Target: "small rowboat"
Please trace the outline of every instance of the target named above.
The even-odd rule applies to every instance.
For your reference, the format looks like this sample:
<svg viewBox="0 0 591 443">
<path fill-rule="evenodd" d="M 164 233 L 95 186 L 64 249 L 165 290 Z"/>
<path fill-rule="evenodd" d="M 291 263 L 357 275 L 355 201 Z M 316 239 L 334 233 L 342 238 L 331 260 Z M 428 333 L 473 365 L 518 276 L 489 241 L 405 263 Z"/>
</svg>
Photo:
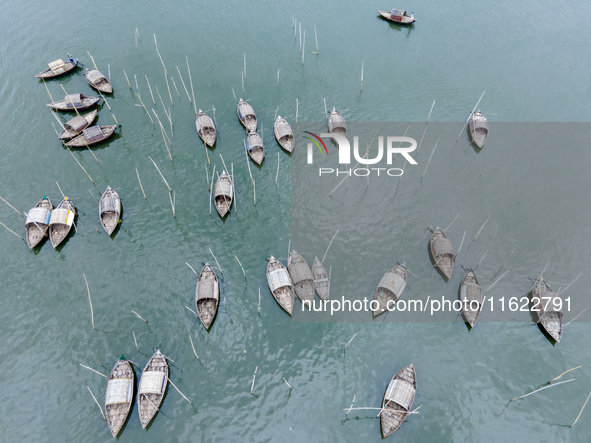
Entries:
<svg viewBox="0 0 591 443">
<path fill-rule="evenodd" d="M 99 71 L 95 69 L 94 70 L 90 70 L 87 68 L 85 72 L 86 79 L 90 85 L 92 87 L 103 93 L 111 94 L 113 91 L 112 86 L 108 79 Z"/>
<path fill-rule="evenodd" d="M 374 294 L 374 299 L 378 302 L 379 306 L 377 310 L 373 310 L 373 316 L 374 318 L 381 314 L 389 308 L 391 309 L 395 303 L 401 296 L 407 284 L 407 271 L 404 263 L 389 270 L 383 275 Z"/>
<path fill-rule="evenodd" d="M 247 147 L 247 151 L 252 160 L 258 165 L 261 165 L 264 159 L 265 155 L 263 140 L 257 132 L 249 132 L 247 137 L 247 141 L 246 143 Z"/>
<path fill-rule="evenodd" d="M 483 147 L 487 139 L 489 131 L 489 127 L 487 119 L 484 116 L 482 112 L 478 109 L 472 116 L 470 120 L 469 128 L 473 143 L 479 148 Z"/>
<path fill-rule="evenodd" d="M 335 107 L 329 112 L 328 123 L 329 132 L 334 133 L 339 133 L 346 136 L 347 129 L 345 120 L 343 116 L 337 111 Z"/>
<path fill-rule="evenodd" d="M 240 99 L 237 105 L 237 111 L 239 119 L 242 124 L 248 132 L 252 132 L 257 130 L 257 120 L 255 112 L 251 105 L 247 102 L 240 98 Z"/>
<path fill-rule="evenodd" d="M 230 210 L 233 200 L 233 194 L 234 190 L 232 181 L 226 171 L 224 170 L 218 179 L 215 185 L 213 194 L 214 196 L 214 202 L 218 213 L 223 219 Z"/>
<path fill-rule="evenodd" d="M 100 143 L 110 138 L 114 133 L 118 126 L 116 125 L 110 125 L 104 126 L 96 125 L 84 129 L 81 134 L 65 144 L 66 146 L 71 147 L 84 147 Z"/>
<path fill-rule="evenodd" d="M 99 216 L 101 224 L 108 235 L 112 234 L 119 224 L 121 212 L 121 203 L 120 198 L 116 191 L 109 186 L 108 187 L 103 194 L 99 202 Z"/>
<path fill-rule="evenodd" d="M 213 120 L 205 113 L 200 108 L 196 118 L 196 127 L 198 134 L 204 143 L 209 147 L 213 147 L 216 141 L 216 129 Z"/>
<path fill-rule="evenodd" d="M 68 53 L 69 62 L 64 62 L 61 58 L 48 64 L 49 68 L 41 72 L 34 77 L 38 78 L 49 79 L 63 75 L 75 69 L 78 63 L 78 59 L 73 60 Z"/>
<path fill-rule="evenodd" d="M 293 250 L 289 253 L 287 268 L 292 281 L 295 292 L 302 302 L 307 301 L 313 302 L 314 298 L 314 277 L 311 270 L 301 255 L 297 251 Z"/>
<path fill-rule="evenodd" d="M 59 135 L 59 140 L 69 140 L 73 138 L 82 132 L 86 128 L 92 124 L 96 117 L 98 110 L 94 110 L 82 116 L 78 115 L 67 122 L 63 125 L 64 129 Z"/>
<path fill-rule="evenodd" d="M 324 266 L 320 260 L 316 256 L 311 269 L 313 275 L 314 281 L 314 287 L 317 294 L 321 300 L 328 300 L 330 293 L 330 283 L 328 275 L 326 270 Z"/>
<path fill-rule="evenodd" d="M 144 429 L 152 420 L 158 411 L 168 384 L 168 375 L 169 369 L 166 360 L 158 349 L 147 363 L 142 373 L 140 380 L 137 397 L 138 403 L 138 411 L 141 424 Z"/>
<path fill-rule="evenodd" d="M 562 336 L 564 324 L 563 323 L 563 313 L 557 308 L 562 306 L 562 301 L 559 295 L 553 292 L 543 277 L 541 275 L 531 288 L 531 293 L 532 311 L 537 312 L 537 324 L 542 326 L 549 336 L 559 344 Z"/>
<path fill-rule="evenodd" d="M 35 207 L 28 212 L 26 220 L 26 240 L 31 250 L 40 243 L 47 235 L 48 227 L 50 220 L 53 206 L 49 198 L 43 195 L 43 199 L 37 203 Z"/>
<path fill-rule="evenodd" d="M 413 403 L 417 386 L 416 373 L 413 363 L 396 373 L 390 382 L 385 392 L 382 404 L 382 410 L 380 416 L 380 421 L 382 433 L 384 438 L 390 435 L 397 430 L 408 416 Z"/>
<path fill-rule="evenodd" d="M 403 25 L 411 25 L 418 20 L 414 17 L 414 12 L 409 16 L 406 11 L 398 9 L 393 9 L 390 11 L 382 11 L 378 10 L 378 12 L 382 18 L 395 23 Z"/>
<path fill-rule="evenodd" d="M 52 211 L 49 223 L 49 233 L 51 244 L 55 248 L 61 243 L 63 242 L 68 235 L 74 222 L 76 214 L 75 208 L 71 201 L 66 197 L 65 197 L 56 208 Z"/>
<path fill-rule="evenodd" d="M 435 262 L 434 265 L 443 275 L 448 280 L 451 278 L 455 257 L 451 242 L 443 231 L 438 226 L 433 233 L 430 242 L 430 251 Z"/>
<path fill-rule="evenodd" d="M 55 103 L 47 104 L 48 107 L 61 111 L 67 111 L 84 110 L 96 105 L 101 99 L 97 97 L 87 97 L 82 94 L 78 93 L 79 94 L 70 94 L 65 96 L 64 100 Z"/>
<path fill-rule="evenodd" d="M 129 362 L 122 355 L 121 358 L 116 364 L 109 375 L 105 400 L 106 419 L 109 427 L 114 438 L 119 434 L 127 419 L 132 406 L 133 394 L 135 382 L 135 375 Z"/>
<path fill-rule="evenodd" d="M 459 298 L 462 303 L 462 315 L 465 321 L 469 324 L 472 329 L 478 320 L 482 307 L 482 288 L 473 270 L 472 269 L 468 269 L 460 285 L 459 292 Z"/>
<path fill-rule="evenodd" d="M 271 256 L 268 263 L 266 275 L 269 288 L 274 298 L 281 308 L 291 316 L 294 308 L 295 298 L 289 273 L 283 264 L 273 256 Z"/>
<path fill-rule="evenodd" d="M 293 132 L 289 124 L 285 119 L 278 115 L 274 123 L 274 133 L 278 143 L 286 152 L 292 153 L 294 146 L 294 139 Z"/>
<path fill-rule="evenodd" d="M 206 330 L 209 330 L 216 315 L 219 303 L 219 285 L 217 275 L 211 266 L 207 262 L 202 269 L 199 275 L 195 292 L 195 300 L 198 316 Z"/>
</svg>

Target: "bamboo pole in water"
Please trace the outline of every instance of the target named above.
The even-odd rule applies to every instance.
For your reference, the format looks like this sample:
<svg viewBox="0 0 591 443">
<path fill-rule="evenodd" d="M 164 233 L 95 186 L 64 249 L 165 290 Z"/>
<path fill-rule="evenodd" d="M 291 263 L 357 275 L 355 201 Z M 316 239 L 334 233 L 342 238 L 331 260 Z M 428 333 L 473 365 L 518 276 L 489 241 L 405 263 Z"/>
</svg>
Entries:
<svg viewBox="0 0 591 443">
<path fill-rule="evenodd" d="M 106 418 L 101 406 L 100 405 L 96 398 L 92 392 L 89 386 L 87 386 L 87 387 L 93 398 L 100 410 L 102 417 L 103 415 L 104 420 L 106 420 Z"/>
<path fill-rule="evenodd" d="M 94 320 L 93 306 L 92 304 L 91 295 L 87 279 L 84 273 L 83 274 L 88 294 L 89 301 L 91 312 L 91 319 L 93 331 L 95 329 Z"/>
<path fill-rule="evenodd" d="M 171 188 L 162 174 L 159 168 L 155 162 L 150 156 L 149 158 L 152 162 L 156 168 L 164 182 L 167 187 L 170 193 L 171 191 L 172 193 L 172 189 Z"/>
<path fill-rule="evenodd" d="M 180 78 L 185 91 L 190 102 L 192 103 L 192 101 L 185 84 L 179 69 L 177 65 L 176 67 Z"/>
<path fill-rule="evenodd" d="M 251 388 L 251 392 L 250 390 L 251 395 L 255 395 L 253 393 L 255 381 L 258 369 L 258 365 L 257 365 L 254 372 L 253 377 Z"/>
<path fill-rule="evenodd" d="M 143 195 L 146 200 L 147 198 L 142 185 L 139 174 L 138 170 L 136 167 L 136 172 L 139 184 Z"/>
<path fill-rule="evenodd" d="M 156 103 L 153 94 L 153 90 L 152 92 L 151 86 L 148 79 L 147 75 L 145 75 L 145 77 L 147 82 L 148 88 L 149 86 L 149 91 L 151 95 L 153 101 L 154 106 Z"/>
</svg>

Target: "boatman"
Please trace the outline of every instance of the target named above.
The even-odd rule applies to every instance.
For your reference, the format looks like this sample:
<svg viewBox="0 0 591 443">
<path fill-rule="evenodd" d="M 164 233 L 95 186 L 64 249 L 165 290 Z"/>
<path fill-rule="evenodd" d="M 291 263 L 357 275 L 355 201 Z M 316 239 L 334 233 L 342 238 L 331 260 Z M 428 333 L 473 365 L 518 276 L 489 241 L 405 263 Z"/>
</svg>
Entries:
<svg viewBox="0 0 591 443">
<path fill-rule="evenodd" d="M 411 12 L 411 17 L 410 15 L 411 20 L 414 20 L 414 12 Z"/>
</svg>

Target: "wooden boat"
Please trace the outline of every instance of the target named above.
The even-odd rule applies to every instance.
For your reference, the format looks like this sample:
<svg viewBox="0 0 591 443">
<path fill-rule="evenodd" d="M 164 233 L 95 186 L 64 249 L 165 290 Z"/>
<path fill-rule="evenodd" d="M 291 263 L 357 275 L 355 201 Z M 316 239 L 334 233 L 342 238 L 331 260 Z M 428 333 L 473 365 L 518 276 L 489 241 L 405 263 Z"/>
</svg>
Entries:
<svg viewBox="0 0 591 443">
<path fill-rule="evenodd" d="M 47 79 L 57 77 L 65 74 L 75 69 L 78 64 L 78 59 L 73 60 L 68 53 L 69 62 L 65 62 L 61 59 L 56 60 L 48 64 L 49 68 L 41 72 L 34 77 L 39 78 Z"/>
<path fill-rule="evenodd" d="M 202 269 L 199 275 L 195 292 L 195 300 L 198 316 L 206 330 L 209 330 L 218 310 L 219 300 L 219 287 L 217 275 L 211 266 L 207 262 Z"/>
<path fill-rule="evenodd" d="M 85 74 L 86 79 L 90 85 L 92 87 L 103 93 L 111 94 L 113 91 L 112 86 L 108 79 L 99 71 L 95 69 L 90 71 L 87 67 Z"/>
<path fill-rule="evenodd" d="M 382 433 L 384 438 L 390 435 L 397 430 L 408 416 L 414 400 L 417 386 L 416 372 L 413 363 L 396 373 L 390 382 L 384 394 L 382 405 L 382 411 L 380 415 L 380 421 Z"/>
<path fill-rule="evenodd" d="M 482 112 L 478 109 L 472 116 L 470 120 L 469 128 L 473 143 L 479 148 L 483 147 L 487 139 L 489 131 L 489 127 L 487 119 L 484 116 Z"/>
<path fill-rule="evenodd" d="M 296 251 L 292 250 L 289 255 L 287 264 L 287 268 L 292 281 L 295 292 L 302 302 L 307 301 L 313 302 L 314 298 L 314 277 L 310 268 L 300 254 Z"/>
<path fill-rule="evenodd" d="M 108 185 L 99 202 L 99 216 L 101 224 L 108 235 L 112 234 L 119 224 L 121 212 L 121 203 L 120 198 L 116 191 L 109 186 Z"/>
<path fill-rule="evenodd" d="M 293 132 L 289 124 L 285 119 L 278 115 L 274 123 L 274 133 L 278 143 L 285 150 L 290 153 L 292 153 L 294 146 L 294 139 Z"/>
<path fill-rule="evenodd" d="M 121 358 L 116 364 L 110 373 L 108 380 L 105 401 L 106 420 L 114 438 L 119 434 L 128 417 L 132 404 L 135 381 L 135 376 L 132 368 L 128 360 L 121 356 Z"/>
<path fill-rule="evenodd" d="M 389 270 L 383 275 L 374 294 L 374 299 L 378 302 L 379 306 L 377 310 L 373 310 L 373 316 L 374 318 L 381 314 L 389 308 L 392 308 L 395 303 L 401 296 L 407 284 L 407 271 L 404 263 Z"/>
<path fill-rule="evenodd" d="M 434 265 L 443 275 L 448 280 L 451 278 L 455 257 L 451 242 L 443 231 L 438 226 L 433 233 L 430 242 L 430 250 L 435 262 Z"/>
<path fill-rule="evenodd" d="M 268 285 L 273 296 L 281 308 L 291 316 L 292 315 L 295 303 L 295 298 L 292 286 L 292 282 L 289 273 L 283 264 L 272 255 L 269 259 L 266 274 Z"/>
<path fill-rule="evenodd" d="M 545 331 L 559 344 L 562 336 L 564 324 L 563 323 L 563 314 L 555 305 L 562 306 L 562 301 L 559 295 L 553 292 L 543 277 L 541 275 L 531 288 L 532 311 L 537 312 L 537 324 L 542 326 Z"/>
<path fill-rule="evenodd" d="M 330 293 L 330 283 L 328 275 L 326 270 L 324 266 L 320 260 L 316 256 L 311 269 L 313 275 L 314 283 L 314 288 L 317 294 L 321 300 L 328 300 Z"/>
<path fill-rule="evenodd" d="M 329 112 L 328 123 L 329 132 L 334 133 L 339 133 L 346 136 L 347 129 L 345 120 L 343 116 L 337 111 L 335 107 Z"/>
<path fill-rule="evenodd" d="M 51 244 L 55 248 L 66 239 L 69 233 L 73 224 L 76 213 L 75 208 L 71 201 L 66 197 L 65 197 L 56 208 L 52 211 L 49 223 L 49 233 Z"/>
<path fill-rule="evenodd" d="M 414 17 L 414 13 L 412 13 L 409 16 L 406 11 L 398 9 L 393 9 L 390 11 L 384 11 L 378 10 L 378 14 L 383 18 L 387 20 L 398 24 L 405 25 L 411 25 L 418 20 Z"/>
<path fill-rule="evenodd" d="M 224 170 L 218 179 L 214 187 L 214 191 L 213 193 L 215 206 L 218 213 L 222 219 L 229 212 L 233 201 L 233 197 L 234 189 L 232 181 L 229 175 Z"/>
<path fill-rule="evenodd" d="M 138 411 L 142 428 L 145 428 L 152 420 L 158 411 L 168 384 L 168 377 L 169 369 L 166 360 L 158 349 L 147 363 L 141 376 L 139 385 L 137 398 L 138 404 Z"/>
<path fill-rule="evenodd" d="M 76 94 L 70 94 L 65 96 L 64 100 L 55 103 L 47 104 L 48 107 L 61 111 L 67 111 L 84 110 L 96 105 L 101 99 L 97 97 L 88 97 L 80 93 Z"/>
<path fill-rule="evenodd" d="M 257 120 L 255 112 L 251 105 L 247 102 L 240 98 L 240 99 L 237 105 L 237 111 L 239 119 L 242 124 L 248 132 L 252 132 L 257 130 Z"/>
<path fill-rule="evenodd" d="M 248 132 L 246 144 L 248 153 L 251 158 L 256 164 L 261 165 L 264 159 L 265 155 L 263 140 L 257 132 Z"/>
<path fill-rule="evenodd" d="M 204 143 L 209 147 L 213 147 L 216 141 L 216 129 L 213 120 L 205 113 L 200 108 L 196 118 L 196 127 L 198 134 Z"/>
<path fill-rule="evenodd" d="M 459 298 L 462 303 L 462 315 L 465 321 L 473 328 L 479 317 L 482 307 L 482 288 L 473 270 L 472 269 L 468 269 L 459 287 Z"/>
<path fill-rule="evenodd" d="M 28 212 L 26 220 L 26 240 L 30 249 L 32 249 L 40 243 L 47 235 L 48 227 L 50 220 L 53 206 L 49 198 L 43 195 L 43 199 L 37 203 L 35 207 Z"/>
<path fill-rule="evenodd" d="M 94 110 L 82 116 L 78 115 L 67 122 L 63 125 L 64 129 L 59 135 L 59 140 L 69 140 L 73 138 L 82 132 L 86 128 L 92 124 L 96 117 L 98 110 Z"/>
<path fill-rule="evenodd" d="M 71 147 L 84 147 L 100 143 L 110 138 L 114 133 L 118 126 L 116 125 L 109 125 L 105 126 L 95 125 L 84 129 L 80 135 L 74 138 L 65 144 L 66 146 Z"/>
</svg>

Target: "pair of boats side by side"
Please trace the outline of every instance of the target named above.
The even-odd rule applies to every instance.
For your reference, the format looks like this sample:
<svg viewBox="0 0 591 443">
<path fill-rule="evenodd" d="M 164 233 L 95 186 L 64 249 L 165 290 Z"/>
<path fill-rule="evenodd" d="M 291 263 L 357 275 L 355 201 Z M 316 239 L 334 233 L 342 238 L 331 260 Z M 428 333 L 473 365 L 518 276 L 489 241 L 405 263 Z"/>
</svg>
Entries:
<svg viewBox="0 0 591 443">
<path fill-rule="evenodd" d="M 31 250 L 38 245 L 48 236 L 48 231 L 51 244 L 55 248 L 64 241 L 70 232 L 76 216 L 76 210 L 72 201 L 65 197 L 55 209 L 48 197 L 44 196 L 37 204 L 27 215 L 25 224 L 26 228 L 26 242 Z M 112 235 L 119 223 L 121 212 L 121 202 L 118 194 L 109 186 L 103 194 L 99 202 L 99 216 L 101 224 L 108 235 Z"/>
<path fill-rule="evenodd" d="M 69 53 L 68 56 L 68 61 L 64 62 L 62 59 L 58 59 L 48 64 L 48 68 L 36 75 L 35 78 L 46 79 L 52 79 L 66 74 L 75 70 L 75 69 L 79 64 L 79 59 L 73 59 Z M 111 94 L 113 91 L 110 81 L 97 69 L 91 69 L 85 68 L 85 77 L 90 86 L 103 93 Z"/>
</svg>

